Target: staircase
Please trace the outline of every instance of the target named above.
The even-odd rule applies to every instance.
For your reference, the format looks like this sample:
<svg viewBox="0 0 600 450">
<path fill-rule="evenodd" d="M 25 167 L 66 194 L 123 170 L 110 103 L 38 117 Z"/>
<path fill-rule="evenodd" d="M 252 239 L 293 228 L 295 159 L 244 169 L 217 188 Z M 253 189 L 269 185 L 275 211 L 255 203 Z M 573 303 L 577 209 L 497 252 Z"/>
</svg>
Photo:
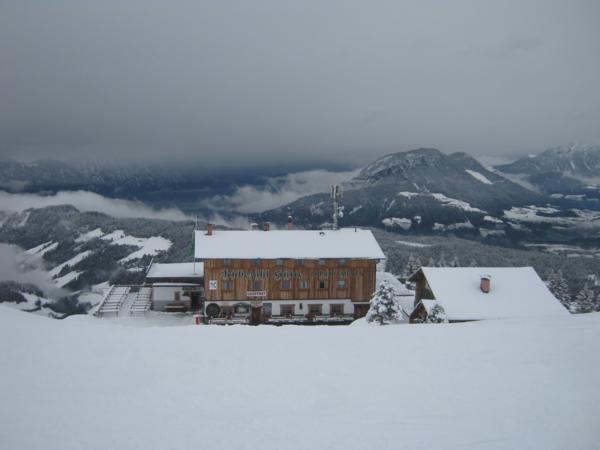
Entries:
<svg viewBox="0 0 600 450">
<path fill-rule="evenodd" d="M 138 291 L 134 300 L 129 309 L 130 315 L 139 314 L 145 314 L 149 310 L 151 306 L 152 296 L 152 288 L 148 287 L 140 287 Z"/>
<path fill-rule="evenodd" d="M 98 317 L 102 317 L 107 314 L 118 316 L 125 300 L 131 288 L 130 286 L 125 286 L 113 285 L 106 294 L 97 311 L 95 314 Z"/>
</svg>

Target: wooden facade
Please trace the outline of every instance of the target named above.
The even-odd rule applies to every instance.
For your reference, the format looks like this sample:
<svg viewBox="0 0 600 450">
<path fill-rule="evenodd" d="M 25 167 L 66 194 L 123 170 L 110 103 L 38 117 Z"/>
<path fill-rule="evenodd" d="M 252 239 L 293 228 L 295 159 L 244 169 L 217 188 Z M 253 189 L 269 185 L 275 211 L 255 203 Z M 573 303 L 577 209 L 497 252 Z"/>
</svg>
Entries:
<svg viewBox="0 0 600 450">
<path fill-rule="evenodd" d="M 322 260 L 270 259 L 249 260 L 245 259 L 205 259 L 204 264 L 205 301 L 228 302 L 245 301 L 310 300 L 349 299 L 353 302 L 363 303 L 369 301 L 376 287 L 376 268 L 377 260 L 369 259 L 326 259 Z"/>
</svg>

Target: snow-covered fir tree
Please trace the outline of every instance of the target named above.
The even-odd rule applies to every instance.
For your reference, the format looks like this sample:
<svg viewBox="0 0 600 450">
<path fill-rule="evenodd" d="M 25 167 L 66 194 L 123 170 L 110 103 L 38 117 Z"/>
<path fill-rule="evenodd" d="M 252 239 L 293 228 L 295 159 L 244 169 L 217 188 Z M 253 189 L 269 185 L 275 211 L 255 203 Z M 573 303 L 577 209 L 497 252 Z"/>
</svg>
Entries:
<svg viewBox="0 0 600 450">
<path fill-rule="evenodd" d="M 446 256 L 444 252 L 441 252 L 438 262 L 437 266 L 440 267 L 447 267 L 448 265 L 448 264 L 446 260 Z"/>
<path fill-rule="evenodd" d="M 406 279 L 412 275 L 420 266 L 420 265 L 415 257 L 411 254 L 410 253 L 403 272 L 403 278 Z"/>
<path fill-rule="evenodd" d="M 457 255 L 455 255 L 452 259 L 450 263 L 450 267 L 461 267 L 461 264 L 459 259 Z"/>
<path fill-rule="evenodd" d="M 571 311 L 574 305 L 572 303 L 572 296 L 567 281 L 562 272 L 563 271 L 557 270 L 559 271 L 551 271 L 546 282 L 549 289 L 553 294 L 565 307 Z"/>
<path fill-rule="evenodd" d="M 400 308 L 395 299 L 395 290 L 393 286 L 385 280 L 379 286 L 370 301 L 370 308 L 366 316 L 367 322 L 377 322 L 381 325 L 398 321 L 401 317 L 401 313 Z"/>
<path fill-rule="evenodd" d="M 586 281 L 583 287 L 575 297 L 574 304 L 571 308 L 571 312 L 583 313 L 587 313 L 595 311 L 595 296 L 592 290 Z"/>
<path fill-rule="evenodd" d="M 470 264 L 469 262 L 469 267 L 477 267 L 478 265 L 477 261 L 475 259 L 471 259 Z"/>
<path fill-rule="evenodd" d="M 425 321 L 427 323 L 442 323 L 447 322 L 447 318 L 446 313 L 444 309 L 441 305 L 437 304 L 431 309 Z"/>
<path fill-rule="evenodd" d="M 437 266 L 435 261 L 433 257 L 430 257 L 427 264 L 427 267 L 435 267 Z"/>
</svg>

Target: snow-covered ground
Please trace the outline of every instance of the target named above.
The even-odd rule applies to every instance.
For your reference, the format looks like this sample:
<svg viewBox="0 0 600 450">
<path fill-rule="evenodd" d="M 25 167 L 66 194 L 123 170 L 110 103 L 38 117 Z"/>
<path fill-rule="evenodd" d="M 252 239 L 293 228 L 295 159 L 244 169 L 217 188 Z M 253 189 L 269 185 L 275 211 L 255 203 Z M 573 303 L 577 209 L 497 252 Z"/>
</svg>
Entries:
<svg viewBox="0 0 600 450">
<path fill-rule="evenodd" d="M 600 314 L 443 325 L 401 325 L 381 327 L 300 327 L 194 326 L 133 328 L 83 315 L 56 321 L 0 307 L 0 352 L 3 364 L 0 379 L 0 445 L 1 449 L 161 449 L 417 449 L 594 449 L 600 440 L 597 418 L 600 414 Z"/>
</svg>

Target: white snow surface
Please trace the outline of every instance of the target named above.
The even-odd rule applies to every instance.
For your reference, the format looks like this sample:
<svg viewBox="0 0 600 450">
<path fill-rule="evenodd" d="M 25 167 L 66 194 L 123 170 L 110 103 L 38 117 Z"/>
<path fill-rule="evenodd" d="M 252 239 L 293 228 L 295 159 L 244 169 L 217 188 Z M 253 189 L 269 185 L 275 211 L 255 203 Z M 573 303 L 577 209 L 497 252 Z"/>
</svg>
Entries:
<svg viewBox="0 0 600 450">
<path fill-rule="evenodd" d="M 489 179 L 479 172 L 468 169 L 465 169 L 466 172 L 473 177 L 479 181 L 485 184 L 491 185 L 494 183 L 493 182 L 489 180 Z"/>
<path fill-rule="evenodd" d="M 76 279 L 77 279 L 82 272 L 78 271 L 72 271 L 68 273 L 59 278 L 57 278 L 54 280 L 57 285 L 57 286 L 62 287 L 66 286 L 67 284 Z"/>
<path fill-rule="evenodd" d="M 361 450 L 368 449 L 587 450 L 596 448 L 600 437 L 597 419 L 600 415 L 600 391 L 596 386 L 600 373 L 600 314 L 454 324 L 329 327 L 261 327 L 231 326 L 129 327 L 83 315 L 57 321 L 0 307 L 0 351 L 4 360 L 0 388 L 0 441 L 4 450 L 207 449 L 262 449 L 293 450 L 300 449 Z"/>
<path fill-rule="evenodd" d="M 90 256 L 93 252 L 91 250 L 87 250 L 78 254 L 72 258 L 58 265 L 52 269 L 49 273 L 50 276 L 53 277 L 57 276 L 65 266 L 73 266 Z"/>
<path fill-rule="evenodd" d="M 172 242 L 160 236 L 152 236 L 148 238 L 140 238 L 128 235 L 127 236 L 123 230 L 115 230 L 114 232 L 102 236 L 101 239 L 110 241 L 116 245 L 122 245 L 135 246 L 140 249 L 119 260 L 120 263 L 142 258 L 144 256 L 149 255 L 153 256 L 163 251 L 167 251 L 171 246 Z"/>
<path fill-rule="evenodd" d="M 439 267 L 422 267 L 421 269 L 425 275 L 430 288 L 436 299 L 445 309 L 449 320 L 472 320 L 520 317 L 530 317 L 550 315 L 565 315 L 569 314 L 559 301 L 551 294 L 546 285 L 532 267 L 511 267 L 507 268 L 485 267 L 463 267 L 459 268 Z M 491 276 L 491 291 L 487 294 L 482 292 L 480 288 L 480 281 L 482 276 Z"/>
<path fill-rule="evenodd" d="M 200 262 L 195 263 L 156 263 L 152 264 L 146 276 L 148 278 L 184 278 L 203 277 L 204 271 L 204 263 Z"/>
<path fill-rule="evenodd" d="M 195 257 L 201 259 L 222 258 L 241 259 L 274 259 L 281 258 L 304 259 L 333 258 L 344 258 L 385 259 L 385 256 L 370 230 L 365 230 L 358 228 L 345 228 L 337 230 L 309 230 L 231 231 L 214 230 L 211 236 L 206 235 L 206 231 L 195 231 Z"/>
<path fill-rule="evenodd" d="M 381 221 L 384 226 L 391 227 L 399 227 L 405 230 L 409 230 L 410 229 L 412 225 L 412 221 L 410 219 L 404 218 L 392 217 L 388 217 L 390 218 L 385 218 Z"/>
<path fill-rule="evenodd" d="M 90 231 L 79 236 L 75 241 L 76 242 L 86 242 L 95 238 L 99 238 L 103 236 L 104 234 L 100 228 L 96 228 L 96 229 Z"/>
<path fill-rule="evenodd" d="M 478 208 L 472 206 L 467 202 L 461 200 L 455 199 L 448 197 L 443 194 L 439 193 L 432 193 L 431 196 L 444 205 L 454 207 L 466 211 L 483 213 L 486 212 Z"/>
<path fill-rule="evenodd" d="M 401 240 L 396 240 L 396 244 L 397 243 L 401 245 L 412 247 L 421 248 L 431 247 L 431 244 L 426 244 L 417 242 Z"/>
<path fill-rule="evenodd" d="M 56 242 L 48 241 L 25 251 L 26 254 L 42 256 L 46 253 L 55 249 L 58 247 L 58 242 Z"/>
<path fill-rule="evenodd" d="M 398 192 L 398 195 L 403 196 L 409 199 L 416 196 L 431 196 L 436 200 L 444 205 L 460 209 L 465 211 L 485 213 L 486 212 L 478 208 L 474 207 L 467 202 L 449 197 L 441 193 L 419 193 L 404 191 Z"/>
</svg>

